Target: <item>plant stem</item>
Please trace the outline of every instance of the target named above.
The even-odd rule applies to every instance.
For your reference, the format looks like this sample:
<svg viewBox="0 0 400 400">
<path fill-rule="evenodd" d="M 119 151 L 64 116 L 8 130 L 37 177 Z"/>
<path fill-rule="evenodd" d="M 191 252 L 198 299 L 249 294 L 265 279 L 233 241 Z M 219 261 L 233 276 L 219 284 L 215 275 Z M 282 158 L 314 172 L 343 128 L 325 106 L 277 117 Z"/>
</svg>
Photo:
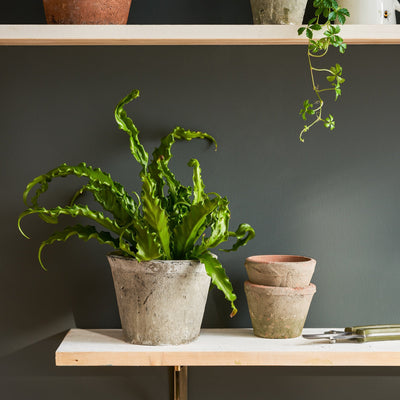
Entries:
<svg viewBox="0 0 400 400">
<path fill-rule="evenodd" d="M 312 68 L 313 70 L 319 72 L 326 72 L 333 75 L 331 71 L 328 69 L 320 69 L 313 67 Z"/>
</svg>

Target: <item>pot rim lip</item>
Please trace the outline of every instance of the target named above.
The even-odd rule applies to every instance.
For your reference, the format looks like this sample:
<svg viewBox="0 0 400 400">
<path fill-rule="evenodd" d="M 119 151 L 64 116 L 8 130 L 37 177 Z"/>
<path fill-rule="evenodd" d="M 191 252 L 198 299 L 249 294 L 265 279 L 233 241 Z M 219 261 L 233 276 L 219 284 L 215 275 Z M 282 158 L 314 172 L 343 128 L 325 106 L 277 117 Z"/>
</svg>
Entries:
<svg viewBox="0 0 400 400">
<path fill-rule="evenodd" d="M 273 254 L 267 254 L 265 255 L 254 255 L 246 258 L 245 263 L 264 264 L 279 264 L 283 265 L 288 264 L 295 264 L 293 265 L 299 264 L 312 263 L 316 263 L 316 260 L 310 257 L 298 255 Z M 279 258 L 279 256 L 283 260 L 275 260 L 272 258 Z"/>
<path fill-rule="evenodd" d="M 46 3 L 53 1 L 51 0 L 42 0 Z M 129 0 L 130 5 L 132 2 L 132 0 Z"/>
<path fill-rule="evenodd" d="M 290 287 L 270 286 L 262 285 L 253 283 L 247 280 L 243 285 L 248 286 L 258 289 L 263 290 L 267 292 L 271 292 L 271 295 L 285 295 L 296 294 L 294 295 L 314 294 L 316 291 L 316 285 L 312 283 L 305 287 Z"/>
<path fill-rule="evenodd" d="M 156 259 L 144 261 L 138 261 L 136 258 L 132 257 L 128 257 L 117 254 L 109 253 L 110 254 L 106 254 L 107 258 L 117 258 L 129 261 L 133 261 L 135 262 L 144 264 L 149 262 L 154 263 L 166 263 L 187 262 L 193 262 L 201 264 L 203 263 L 199 260 L 193 259 L 186 259 L 178 260 L 180 259 L 174 260 L 162 260 Z"/>
</svg>

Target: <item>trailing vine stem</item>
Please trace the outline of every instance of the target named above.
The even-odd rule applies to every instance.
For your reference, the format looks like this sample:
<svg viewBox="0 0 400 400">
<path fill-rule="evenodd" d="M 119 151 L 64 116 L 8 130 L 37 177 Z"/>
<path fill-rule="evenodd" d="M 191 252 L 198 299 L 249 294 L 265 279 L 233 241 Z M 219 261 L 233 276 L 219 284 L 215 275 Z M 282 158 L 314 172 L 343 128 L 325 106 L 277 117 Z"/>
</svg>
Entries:
<svg viewBox="0 0 400 400">
<path fill-rule="evenodd" d="M 347 47 L 343 40 L 339 35 L 341 30 L 339 25 L 335 25 L 335 20 L 344 25 L 346 17 L 350 15 L 348 10 L 339 6 L 336 0 L 314 0 L 313 5 L 315 9 L 315 16 L 308 22 L 307 26 L 298 29 L 298 34 L 302 35 L 304 32 L 309 40 L 307 51 L 308 62 L 310 71 L 312 86 L 316 99 L 312 104 L 308 99 L 304 101 L 303 106 L 299 113 L 306 122 L 308 116 L 314 116 L 313 121 L 306 124 L 300 133 L 299 138 L 301 142 L 304 142 L 303 135 L 319 122 L 323 123 L 325 127 L 331 130 L 335 129 L 335 121 L 331 113 L 326 117 L 323 116 L 324 101 L 322 97 L 322 93 L 329 92 L 335 92 L 335 102 L 341 94 L 341 85 L 345 80 L 342 76 L 343 71 L 341 66 L 337 64 L 329 68 L 318 68 L 314 66 L 313 61 L 324 57 L 328 52 L 330 45 L 338 48 L 340 53 L 344 53 Z M 323 73 L 327 74 L 326 79 L 332 85 L 329 87 L 320 88 L 316 79 L 316 73 Z M 314 39 L 314 35 L 315 31 L 322 31 L 321 39 Z M 321 17 L 326 19 L 325 23 L 320 22 Z"/>
</svg>

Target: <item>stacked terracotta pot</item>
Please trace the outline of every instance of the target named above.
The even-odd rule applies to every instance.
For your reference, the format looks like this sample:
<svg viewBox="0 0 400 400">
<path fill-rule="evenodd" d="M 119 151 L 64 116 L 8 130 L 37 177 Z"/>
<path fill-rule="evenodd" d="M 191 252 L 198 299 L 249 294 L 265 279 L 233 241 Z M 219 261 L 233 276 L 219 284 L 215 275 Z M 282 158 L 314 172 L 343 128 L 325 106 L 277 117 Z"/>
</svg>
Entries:
<svg viewBox="0 0 400 400">
<path fill-rule="evenodd" d="M 316 291 L 315 285 L 310 283 L 316 264 L 315 260 L 307 257 L 287 255 L 260 255 L 247 258 L 245 264 L 249 279 L 244 285 L 251 319 L 255 336 L 266 338 L 291 338 L 300 336 L 302 332 L 313 295 Z"/>
</svg>

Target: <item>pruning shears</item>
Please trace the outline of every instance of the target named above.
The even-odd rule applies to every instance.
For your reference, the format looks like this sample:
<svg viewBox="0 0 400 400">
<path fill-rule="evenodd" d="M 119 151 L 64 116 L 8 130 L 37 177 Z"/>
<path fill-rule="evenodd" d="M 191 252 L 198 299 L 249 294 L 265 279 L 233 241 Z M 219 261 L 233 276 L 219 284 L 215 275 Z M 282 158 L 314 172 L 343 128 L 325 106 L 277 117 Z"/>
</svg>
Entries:
<svg viewBox="0 0 400 400">
<path fill-rule="evenodd" d="M 387 341 L 392 340 L 400 340 L 400 324 L 394 324 L 392 325 L 374 325 L 360 326 L 346 327 L 344 331 L 338 330 L 332 330 L 317 334 L 303 334 L 303 338 L 308 339 L 328 339 L 330 343 L 336 343 L 337 340 L 355 340 L 358 342 Z"/>
</svg>

